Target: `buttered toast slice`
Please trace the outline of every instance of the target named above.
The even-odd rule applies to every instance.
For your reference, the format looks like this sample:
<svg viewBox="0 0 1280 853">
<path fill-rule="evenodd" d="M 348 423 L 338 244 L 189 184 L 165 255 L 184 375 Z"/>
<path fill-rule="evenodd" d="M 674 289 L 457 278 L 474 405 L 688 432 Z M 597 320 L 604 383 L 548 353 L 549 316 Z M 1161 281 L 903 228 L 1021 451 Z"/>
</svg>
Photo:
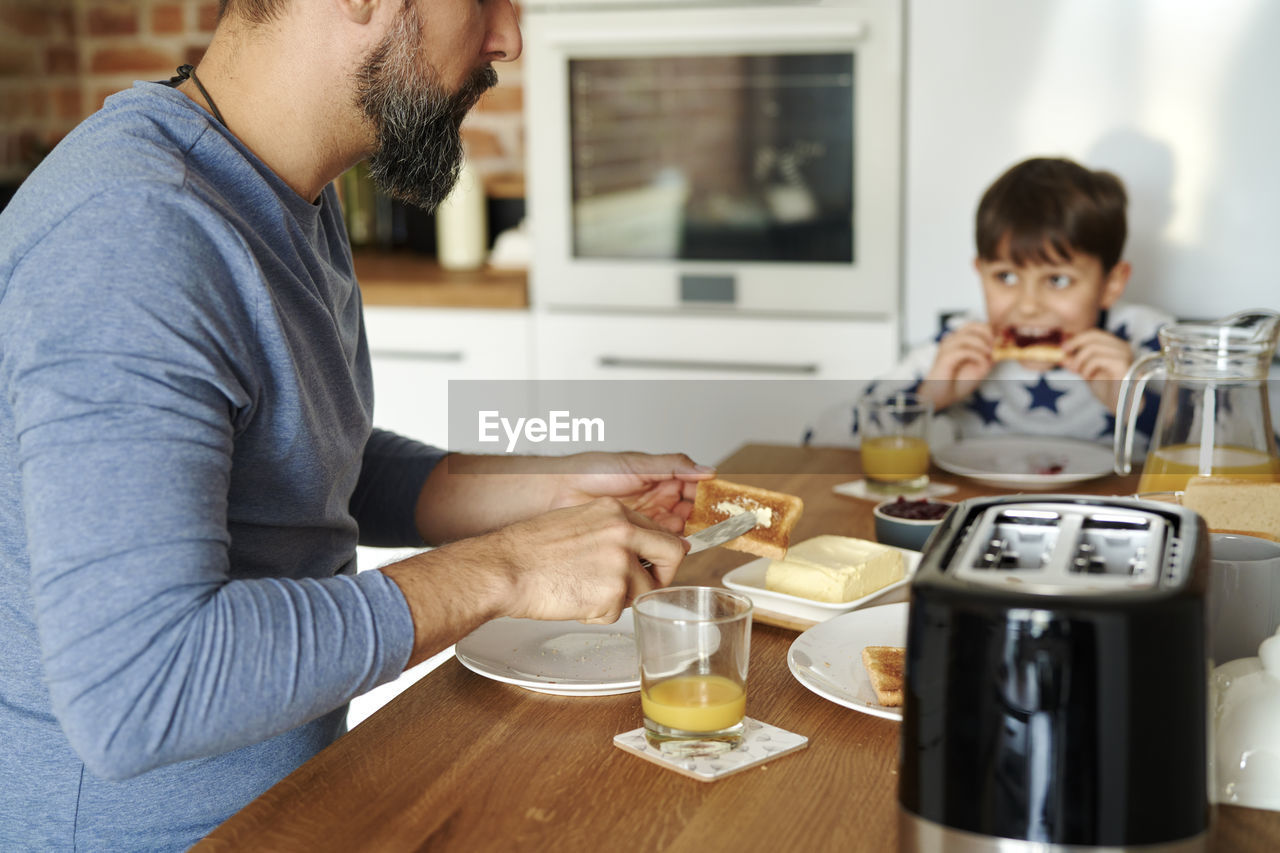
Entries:
<svg viewBox="0 0 1280 853">
<path fill-rule="evenodd" d="M 905 665 L 905 647 L 867 646 L 862 649 L 862 659 L 877 697 L 878 704 L 888 707 L 897 707 L 903 704 L 904 671 Z"/>
<path fill-rule="evenodd" d="M 725 547 L 773 559 L 781 559 L 786 556 L 792 531 L 803 510 L 803 501 L 797 496 L 718 479 L 699 482 L 693 510 L 685 526 L 685 535 L 690 534 L 743 512 L 754 512 L 759 522 L 753 530 L 727 543 Z"/>
</svg>

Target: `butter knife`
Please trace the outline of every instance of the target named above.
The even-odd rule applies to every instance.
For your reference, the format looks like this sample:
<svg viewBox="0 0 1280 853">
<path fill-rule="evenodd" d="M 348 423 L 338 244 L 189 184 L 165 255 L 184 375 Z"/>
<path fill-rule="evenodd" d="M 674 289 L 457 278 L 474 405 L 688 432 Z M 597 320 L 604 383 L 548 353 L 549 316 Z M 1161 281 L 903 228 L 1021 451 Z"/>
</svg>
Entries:
<svg viewBox="0 0 1280 853">
<path fill-rule="evenodd" d="M 687 553 L 691 554 L 726 543 L 757 527 L 758 520 L 754 512 L 742 512 L 701 530 L 685 538 L 692 546 Z M 640 562 L 643 568 L 648 569 L 653 566 L 650 562 L 642 558 Z"/>
<path fill-rule="evenodd" d="M 691 543 L 690 554 L 721 545 L 738 537 L 755 528 L 758 523 L 758 519 L 754 512 L 743 512 L 731 516 L 725 520 L 703 529 L 685 538 Z"/>
</svg>

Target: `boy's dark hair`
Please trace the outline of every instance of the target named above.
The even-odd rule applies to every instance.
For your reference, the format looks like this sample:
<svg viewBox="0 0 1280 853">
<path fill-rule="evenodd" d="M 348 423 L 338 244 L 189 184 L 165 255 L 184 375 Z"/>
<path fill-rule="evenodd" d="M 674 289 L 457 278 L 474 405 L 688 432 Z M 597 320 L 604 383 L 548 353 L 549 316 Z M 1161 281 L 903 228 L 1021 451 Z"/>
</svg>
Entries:
<svg viewBox="0 0 1280 853">
<path fill-rule="evenodd" d="M 1127 234 L 1126 214 L 1127 196 L 1123 183 L 1111 172 L 1090 170 L 1066 158 L 1034 158 L 1018 163 L 998 178 L 983 194 L 976 214 L 976 241 L 979 258 L 997 261 L 1002 242 L 1007 238 L 1007 254 L 1015 265 L 1031 262 L 1056 263 L 1082 251 L 1099 259 L 1105 274 L 1120 261 Z"/>
</svg>

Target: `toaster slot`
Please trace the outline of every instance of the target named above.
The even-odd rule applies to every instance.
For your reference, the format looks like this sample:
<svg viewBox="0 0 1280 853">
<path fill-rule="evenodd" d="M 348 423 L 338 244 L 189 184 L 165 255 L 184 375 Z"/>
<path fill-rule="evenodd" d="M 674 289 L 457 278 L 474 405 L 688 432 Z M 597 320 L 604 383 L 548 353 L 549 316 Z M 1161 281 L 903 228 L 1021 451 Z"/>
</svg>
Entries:
<svg viewBox="0 0 1280 853">
<path fill-rule="evenodd" d="M 1052 512 L 1009 510 L 998 513 L 991 526 L 990 534 L 975 563 L 973 568 L 1013 571 L 1041 570 L 1045 566 L 1056 545 L 1059 532 L 1060 514 Z"/>
<path fill-rule="evenodd" d="M 1100 507 L 1074 503 L 1041 501 L 987 508 L 969 528 L 954 569 L 956 576 L 990 586 L 1014 586 L 1023 592 L 1051 594 L 1105 594 L 1157 586 L 1174 542 L 1167 522 L 1157 514 L 1119 506 Z"/>
<path fill-rule="evenodd" d="M 1103 515 L 1099 514 L 1084 519 L 1074 553 L 1068 567 L 1069 572 L 1096 575 L 1121 575 L 1136 579 L 1148 577 L 1153 569 L 1151 558 L 1152 540 L 1152 520 L 1148 517 Z"/>
</svg>

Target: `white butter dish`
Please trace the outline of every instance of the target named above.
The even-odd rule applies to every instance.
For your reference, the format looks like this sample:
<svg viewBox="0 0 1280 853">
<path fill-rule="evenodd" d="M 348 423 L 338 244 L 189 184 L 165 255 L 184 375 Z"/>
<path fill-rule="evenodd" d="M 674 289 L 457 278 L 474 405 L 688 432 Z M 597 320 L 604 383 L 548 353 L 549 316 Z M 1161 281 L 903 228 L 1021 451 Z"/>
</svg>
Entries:
<svg viewBox="0 0 1280 853">
<path fill-rule="evenodd" d="M 878 602 L 898 590 L 905 590 L 921 559 L 920 552 L 895 548 L 904 556 L 904 577 L 861 598 L 849 602 L 829 603 L 773 591 L 766 589 L 766 573 L 771 560 L 767 558 L 759 558 L 732 570 L 723 577 L 723 584 L 728 588 L 748 595 L 758 609 L 800 620 L 822 622 L 873 602 Z"/>
</svg>

